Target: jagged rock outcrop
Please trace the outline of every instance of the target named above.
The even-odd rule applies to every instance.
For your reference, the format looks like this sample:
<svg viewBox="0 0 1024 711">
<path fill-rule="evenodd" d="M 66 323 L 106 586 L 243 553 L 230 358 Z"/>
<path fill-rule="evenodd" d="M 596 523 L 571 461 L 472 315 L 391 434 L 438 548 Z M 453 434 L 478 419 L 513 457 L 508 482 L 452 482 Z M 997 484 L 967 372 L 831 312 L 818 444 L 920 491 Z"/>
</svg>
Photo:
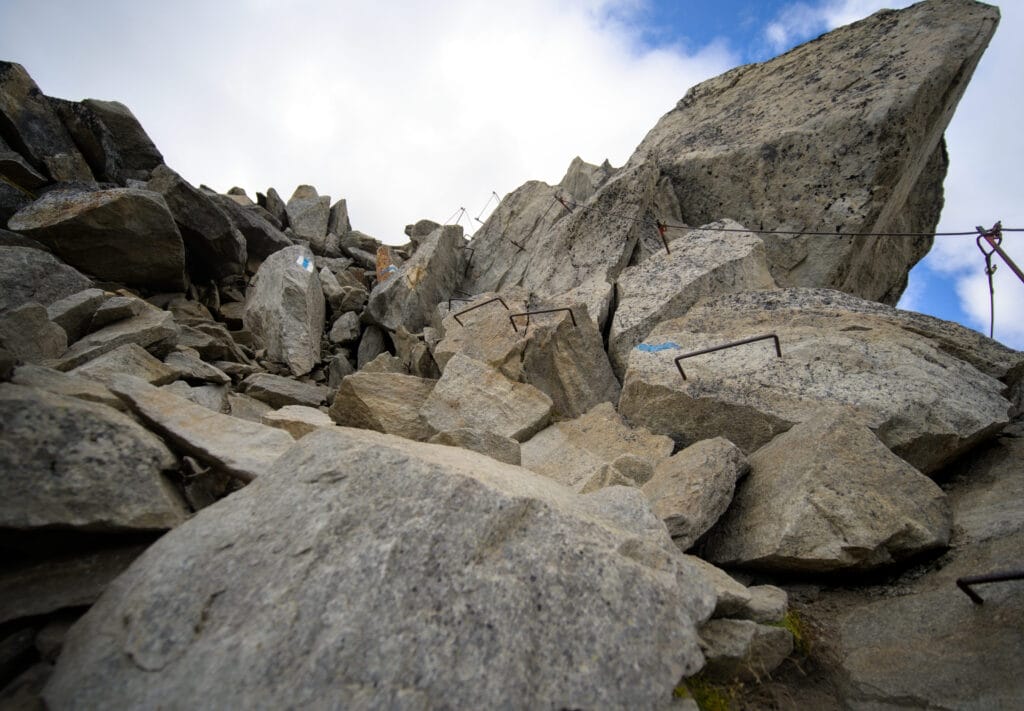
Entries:
<svg viewBox="0 0 1024 711">
<path fill-rule="evenodd" d="M 870 569 L 947 545 L 952 521 L 945 495 L 936 484 L 888 450 L 855 416 L 825 414 L 796 426 L 750 456 L 750 475 L 741 483 L 730 508 L 709 535 L 702 551 L 711 562 L 776 570 L 827 572 L 842 569 Z"/>
<path fill-rule="evenodd" d="M 341 705 L 404 705 L 484 708 L 507 703 L 572 708 L 650 708 L 669 702 L 674 685 L 702 665 L 695 628 L 714 608 L 712 588 L 677 562 L 675 549 L 638 490 L 612 489 L 579 498 L 551 481 L 465 450 L 417 443 L 379 434 L 341 429 L 308 434 L 263 478 L 163 537 L 117 581 L 71 632 L 45 695 L 49 705 L 148 706 L 172 695 L 184 705 L 304 705 L 328 698 Z M 251 535 L 240 539 L 235 526 L 245 520 Z M 482 659 L 495 673 L 479 674 Z"/>
<path fill-rule="evenodd" d="M 325 318 L 325 301 L 316 271 L 313 267 L 313 257 L 307 248 L 297 245 L 273 253 L 264 261 L 248 289 L 243 323 L 261 342 L 271 360 L 286 364 L 294 375 L 304 375 L 320 362 L 321 335 Z"/>
<path fill-rule="evenodd" d="M 79 270 L 98 278 L 153 289 L 181 290 L 184 286 L 185 254 L 182 238 L 165 201 L 158 193 L 131 187 L 88 191 L 73 189 L 51 191 L 17 212 L 8 222 L 8 228 L 37 240 L 51 249 L 62 260 Z"/>
<path fill-rule="evenodd" d="M 0 467 L 5 473 L 0 484 L 0 528 L 27 529 L 36 527 L 59 526 L 96 530 L 166 529 L 181 523 L 187 514 L 184 502 L 163 474 L 177 465 L 176 457 L 159 439 L 124 414 L 102 405 L 9 383 L 0 383 Z"/>
<path fill-rule="evenodd" d="M 931 238 L 849 237 L 859 232 L 927 232 L 935 228 L 942 205 L 941 185 L 947 163 L 942 135 L 998 22 L 998 9 L 969 0 L 920 3 L 901 12 L 882 12 L 830 33 L 767 62 L 740 67 L 694 87 L 644 138 L 625 168 L 654 164 L 672 181 L 685 222 L 699 225 L 728 216 L 749 227 L 771 230 L 842 232 L 845 236 L 764 235 L 772 274 L 781 286 L 831 287 L 869 299 L 894 304 L 905 287 L 907 270 L 929 250 Z"/>
<path fill-rule="evenodd" d="M 855 409 L 890 449 L 927 474 L 1006 425 L 1010 404 L 1003 396 L 1004 384 L 956 358 L 924 336 L 899 325 L 900 317 L 876 315 L 879 310 L 895 312 L 891 307 L 856 308 L 862 301 L 832 290 L 788 289 L 743 293 L 702 300 L 685 317 L 659 324 L 650 340 L 675 342 L 682 350 L 632 351 L 618 410 L 632 422 L 686 443 L 723 435 L 749 454 L 795 424 L 819 417 L 821 408 L 840 405 Z M 770 339 L 681 361 L 688 378 L 684 381 L 672 360 L 678 354 L 771 333 L 777 333 L 783 357 L 777 357 Z"/>
</svg>

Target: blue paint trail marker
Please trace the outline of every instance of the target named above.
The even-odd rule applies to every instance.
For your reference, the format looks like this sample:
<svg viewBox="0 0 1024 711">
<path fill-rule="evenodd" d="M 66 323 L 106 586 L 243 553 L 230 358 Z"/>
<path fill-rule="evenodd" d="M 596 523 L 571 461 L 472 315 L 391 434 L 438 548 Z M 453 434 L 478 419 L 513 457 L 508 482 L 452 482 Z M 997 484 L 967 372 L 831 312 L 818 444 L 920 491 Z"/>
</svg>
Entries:
<svg viewBox="0 0 1024 711">
<path fill-rule="evenodd" d="M 302 268 L 308 272 L 312 272 L 314 268 L 313 261 L 305 256 L 299 256 L 296 263 Z"/>
<path fill-rule="evenodd" d="M 666 342 L 661 344 L 653 345 L 642 343 L 637 345 L 635 348 L 645 352 L 657 352 L 672 349 L 679 349 L 682 347 L 673 342 Z"/>
</svg>

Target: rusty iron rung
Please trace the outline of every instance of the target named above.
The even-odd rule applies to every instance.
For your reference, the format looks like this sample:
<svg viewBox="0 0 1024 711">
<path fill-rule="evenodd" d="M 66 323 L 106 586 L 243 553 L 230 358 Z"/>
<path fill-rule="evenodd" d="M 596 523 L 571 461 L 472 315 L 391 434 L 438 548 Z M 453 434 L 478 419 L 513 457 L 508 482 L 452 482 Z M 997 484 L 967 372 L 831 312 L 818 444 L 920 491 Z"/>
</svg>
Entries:
<svg viewBox="0 0 1024 711">
<path fill-rule="evenodd" d="M 674 362 L 684 380 L 688 380 L 680 363 L 684 359 L 739 346 L 763 340 L 773 339 L 777 356 L 781 358 L 782 356 L 779 339 L 774 333 L 754 337 L 707 348 L 681 355 L 675 358 Z"/>
<path fill-rule="evenodd" d="M 956 585 L 976 604 L 984 604 L 984 599 L 970 588 L 974 585 L 1019 580 L 1024 579 L 1024 570 L 1011 570 L 987 574 L 961 577 L 956 580 Z"/>
<path fill-rule="evenodd" d="M 510 310 L 508 306 L 501 297 L 495 297 L 476 305 L 463 310 L 453 315 L 456 321 L 461 326 L 465 325 L 458 319 L 462 315 L 496 301 L 501 303 L 506 310 Z"/>
<path fill-rule="evenodd" d="M 558 308 L 542 310 L 535 310 L 512 314 L 509 317 L 510 322 L 517 333 L 518 329 L 515 323 L 515 318 L 523 316 L 527 317 L 526 327 L 528 330 L 530 323 L 530 316 L 533 315 L 560 312 L 564 311 L 569 313 L 574 327 L 576 327 L 577 323 L 574 314 L 570 308 Z"/>
</svg>

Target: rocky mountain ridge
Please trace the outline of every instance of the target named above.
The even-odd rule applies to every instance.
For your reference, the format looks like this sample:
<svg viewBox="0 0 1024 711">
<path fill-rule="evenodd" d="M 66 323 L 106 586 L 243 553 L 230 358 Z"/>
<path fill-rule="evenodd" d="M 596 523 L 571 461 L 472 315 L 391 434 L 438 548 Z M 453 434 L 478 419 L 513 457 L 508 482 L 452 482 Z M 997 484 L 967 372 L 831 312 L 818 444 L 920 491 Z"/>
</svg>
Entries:
<svg viewBox="0 0 1024 711">
<path fill-rule="evenodd" d="M 272 188 L 257 196 L 192 187 L 171 169 L 126 106 L 46 98 L 20 65 L 0 62 L 0 457 L 2 471 L 0 607 L 0 700 L 29 707 L 405 707 L 695 708 L 714 694 L 748 708 L 999 708 L 1024 695 L 1009 662 L 1024 639 L 1020 585 L 991 586 L 978 608 L 952 584 L 956 577 L 1013 566 L 1022 541 L 1019 439 L 1024 356 L 961 326 L 893 308 L 912 265 L 929 249 L 930 237 L 880 239 L 867 232 L 929 232 L 938 221 L 946 161 L 941 135 L 999 19 L 996 9 L 970 0 L 926 1 L 900 12 L 883 11 L 760 65 L 740 68 L 693 88 L 655 127 L 623 168 L 573 161 L 559 186 L 530 182 L 506 196 L 469 242 L 460 227 L 423 220 L 407 227 L 408 244 L 390 248 L 352 228 L 347 205 L 301 185 L 286 202 Z"/>
</svg>

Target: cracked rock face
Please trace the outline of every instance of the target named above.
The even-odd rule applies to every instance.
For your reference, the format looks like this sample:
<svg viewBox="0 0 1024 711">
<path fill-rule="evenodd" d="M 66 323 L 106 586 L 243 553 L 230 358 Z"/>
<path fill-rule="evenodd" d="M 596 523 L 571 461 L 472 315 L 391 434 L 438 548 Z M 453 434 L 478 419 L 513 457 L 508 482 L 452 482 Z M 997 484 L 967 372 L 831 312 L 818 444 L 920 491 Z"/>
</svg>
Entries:
<svg viewBox="0 0 1024 711">
<path fill-rule="evenodd" d="M 342 706 L 493 708 L 514 700 L 525 707 L 592 708 L 645 708 L 667 703 L 681 676 L 694 673 L 703 662 L 695 629 L 715 607 L 712 589 L 693 567 L 682 566 L 661 522 L 651 513 L 639 491 L 619 487 L 580 497 L 544 478 L 462 449 L 414 443 L 390 436 L 341 428 L 307 434 L 267 475 L 175 529 L 147 551 L 73 629 L 44 696 L 51 706 L 146 707 L 172 698 L 186 706 L 234 707 L 308 705 L 327 698 Z M 253 535 L 239 538 L 236 531 L 243 521 Z M 500 673 L 480 674 L 481 660 Z"/>
</svg>

